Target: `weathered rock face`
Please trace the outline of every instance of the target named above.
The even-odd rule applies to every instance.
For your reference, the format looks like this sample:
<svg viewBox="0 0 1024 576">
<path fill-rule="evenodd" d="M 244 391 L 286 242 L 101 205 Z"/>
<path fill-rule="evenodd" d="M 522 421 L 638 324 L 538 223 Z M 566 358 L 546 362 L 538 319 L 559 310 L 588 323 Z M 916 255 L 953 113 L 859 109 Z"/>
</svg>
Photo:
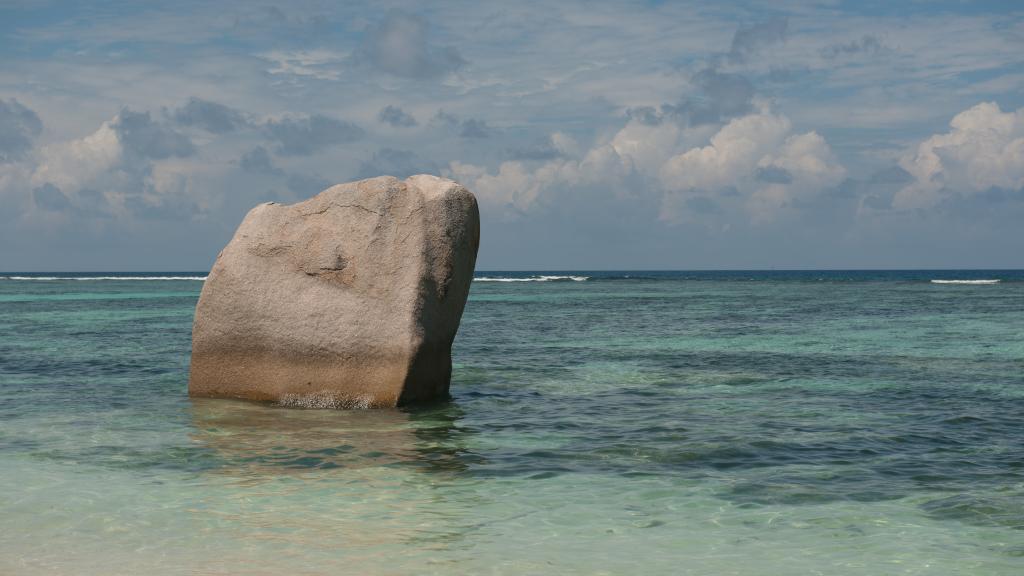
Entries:
<svg viewBox="0 0 1024 576">
<path fill-rule="evenodd" d="M 192 396 L 238 398 L 275 401 L 292 405 L 328 407 L 385 407 L 447 396 L 451 372 L 451 349 L 471 283 L 479 241 L 479 213 L 474 195 L 453 181 L 420 174 L 402 181 L 386 176 L 331 187 L 311 199 L 289 206 L 265 203 L 251 210 L 215 263 L 203 287 L 195 314 L 189 392 Z"/>
</svg>

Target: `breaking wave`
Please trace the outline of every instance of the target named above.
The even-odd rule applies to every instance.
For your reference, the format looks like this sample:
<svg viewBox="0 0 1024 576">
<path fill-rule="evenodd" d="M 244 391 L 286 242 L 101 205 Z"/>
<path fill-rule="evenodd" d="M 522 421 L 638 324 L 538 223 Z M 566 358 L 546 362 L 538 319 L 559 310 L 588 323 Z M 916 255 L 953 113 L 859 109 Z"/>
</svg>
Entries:
<svg viewBox="0 0 1024 576">
<path fill-rule="evenodd" d="M 977 279 L 969 280 L 947 279 L 933 279 L 929 282 L 936 284 L 957 284 L 980 285 L 996 284 L 1001 281 L 998 279 Z"/>
<path fill-rule="evenodd" d="M 588 280 L 589 276 L 559 275 L 537 275 L 539 276 L 521 277 L 476 277 L 473 281 L 480 282 L 537 282 L 560 281 L 575 281 L 579 282 Z"/>
</svg>

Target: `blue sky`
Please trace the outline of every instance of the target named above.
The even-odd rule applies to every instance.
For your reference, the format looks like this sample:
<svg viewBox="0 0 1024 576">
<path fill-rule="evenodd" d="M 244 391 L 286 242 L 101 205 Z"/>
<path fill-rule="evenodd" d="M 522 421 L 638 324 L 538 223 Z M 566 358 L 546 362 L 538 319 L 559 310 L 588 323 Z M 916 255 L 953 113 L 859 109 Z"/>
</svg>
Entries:
<svg viewBox="0 0 1024 576">
<path fill-rule="evenodd" d="M 263 201 L 295 202 L 332 184 L 383 174 L 437 173 L 456 179 L 476 193 L 483 213 L 479 269 L 604 269 L 1024 267 L 1024 6 L 1015 2 L 431 2 L 236 2 L 52 2 L 0 2 L 0 270 L 200 270 L 208 268 L 248 209 Z"/>
</svg>

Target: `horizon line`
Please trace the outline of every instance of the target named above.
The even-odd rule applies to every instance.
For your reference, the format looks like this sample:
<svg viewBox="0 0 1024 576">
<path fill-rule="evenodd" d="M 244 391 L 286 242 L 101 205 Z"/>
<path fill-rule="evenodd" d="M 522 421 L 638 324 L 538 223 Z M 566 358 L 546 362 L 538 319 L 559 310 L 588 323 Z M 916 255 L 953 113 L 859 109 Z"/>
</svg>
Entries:
<svg viewBox="0 0 1024 576">
<path fill-rule="evenodd" d="M 885 268 L 639 268 L 635 269 L 621 268 L 541 268 L 475 269 L 473 273 L 534 273 L 557 272 L 582 273 L 587 272 L 601 273 L 612 272 L 785 272 L 897 272 L 962 271 L 994 271 L 1013 272 L 1024 271 L 1024 267 L 1020 268 L 983 267 L 975 268 L 950 267 L 932 268 L 910 268 L 889 267 Z M 208 274 L 210 270 L 198 269 L 156 270 L 132 270 L 92 269 L 90 270 L 38 270 L 30 271 L 22 270 L 0 271 L 0 276 L 24 274 L 92 274 L 109 273 L 132 274 Z"/>
</svg>

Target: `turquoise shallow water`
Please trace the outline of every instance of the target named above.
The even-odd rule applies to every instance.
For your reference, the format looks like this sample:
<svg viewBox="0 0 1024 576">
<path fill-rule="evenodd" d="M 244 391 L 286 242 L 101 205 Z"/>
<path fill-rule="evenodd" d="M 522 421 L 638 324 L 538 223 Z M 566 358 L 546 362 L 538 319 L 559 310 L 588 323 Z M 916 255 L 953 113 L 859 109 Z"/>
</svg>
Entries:
<svg viewBox="0 0 1024 576">
<path fill-rule="evenodd" d="M 974 272 L 572 273 L 580 278 L 541 280 L 538 274 L 478 273 L 456 343 L 452 401 L 413 409 L 370 411 L 296 410 L 243 402 L 187 399 L 186 390 L 191 319 L 201 280 L 61 280 L 0 278 L 0 574 L 916 574 L 1024 574 L 1024 272 Z M 933 284 L 931 279 L 1001 279 L 998 284 Z"/>
</svg>

